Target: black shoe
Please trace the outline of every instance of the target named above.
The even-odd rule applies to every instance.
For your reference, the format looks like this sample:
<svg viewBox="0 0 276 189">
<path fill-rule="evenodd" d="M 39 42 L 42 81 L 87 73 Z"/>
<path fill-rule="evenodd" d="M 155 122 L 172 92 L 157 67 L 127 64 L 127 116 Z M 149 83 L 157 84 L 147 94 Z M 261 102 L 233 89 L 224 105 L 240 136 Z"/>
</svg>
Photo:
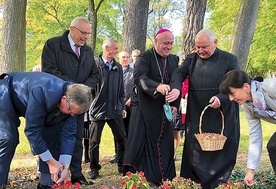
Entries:
<svg viewBox="0 0 276 189">
<path fill-rule="evenodd" d="M 39 183 L 38 182 L 37 189 L 52 189 L 52 185 L 56 183 L 52 182 L 46 185 L 43 185 Z"/>
<path fill-rule="evenodd" d="M 82 185 L 93 185 L 94 183 L 90 181 L 89 182 L 84 178 L 86 177 L 82 176 L 77 178 L 72 179 L 71 177 L 71 180 L 72 184 L 77 183 L 81 184 Z"/>
<path fill-rule="evenodd" d="M 117 163 L 118 161 L 118 156 L 116 155 L 114 155 L 112 159 L 111 158 L 110 163 Z"/>
<path fill-rule="evenodd" d="M 99 171 L 95 169 L 91 171 L 88 173 L 88 178 L 91 179 L 97 179 L 99 176 Z"/>
</svg>

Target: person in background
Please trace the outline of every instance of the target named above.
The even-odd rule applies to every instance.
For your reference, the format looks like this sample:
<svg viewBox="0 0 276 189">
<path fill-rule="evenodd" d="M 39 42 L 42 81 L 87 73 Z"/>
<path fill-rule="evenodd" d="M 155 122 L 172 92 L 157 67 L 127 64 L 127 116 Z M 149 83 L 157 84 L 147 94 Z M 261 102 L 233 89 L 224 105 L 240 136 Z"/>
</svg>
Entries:
<svg viewBox="0 0 276 189">
<path fill-rule="evenodd" d="M 125 115 L 127 115 L 123 120 L 126 133 L 126 139 L 128 135 L 129 122 L 131 113 L 130 108 L 132 91 L 133 91 L 134 80 L 133 77 L 133 68 L 130 67 L 129 63 L 130 57 L 128 52 L 126 51 L 121 51 L 119 54 L 118 59 L 119 57 L 119 62 L 122 66 L 123 70 L 123 77 L 125 96 L 124 100 L 125 102 L 125 107 L 127 114 Z M 114 138 L 115 150 L 116 155 L 109 161 L 112 163 L 118 162 L 117 161 L 117 152 L 116 154 L 117 148 L 117 143 L 115 139 Z"/>
<path fill-rule="evenodd" d="M 247 73 L 243 71 L 239 70 L 232 70 L 227 73 L 224 77 L 220 85 L 220 92 L 228 95 L 230 100 L 234 101 L 241 105 L 248 123 L 249 129 L 249 147 L 248 151 L 247 172 L 244 180 L 247 185 L 251 186 L 255 184 L 254 178 L 255 170 L 259 167 L 263 141 L 262 138 L 262 129 L 261 120 L 267 121 L 271 123 L 276 124 L 276 79 L 269 79 L 262 82 L 255 80 L 251 79 Z M 269 140 L 267 144 L 267 148 L 272 166 L 275 174 L 276 172 L 276 133 L 274 132 Z M 261 78 L 253 78 L 258 80 Z"/>
<path fill-rule="evenodd" d="M 77 114 L 81 114 L 89 109 L 92 100 L 91 93 L 91 88 L 82 84 L 73 84 L 72 82 L 63 80 L 50 74 L 39 72 L 12 72 L 0 75 L 0 155 L 1 159 L 0 164 L 0 189 L 4 188 L 7 183 L 10 166 L 16 147 L 19 142 L 19 137 L 18 128 L 20 125 L 19 117 L 24 117 L 26 126 L 24 130 L 31 147 L 32 154 L 40 156 L 39 169 L 41 176 L 37 188 L 40 189 L 50 189 L 54 183 L 62 183 L 67 177 L 76 139 L 75 135 L 77 128 L 76 122 L 77 118 Z M 53 175 L 54 182 L 52 181 L 51 174 Z"/>
<path fill-rule="evenodd" d="M 239 107 L 237 103 L 230 101 L 227 95 L 219 93 L 219 86 L 224 76 L 228 71 L 239 68 L 237 57 L 234 55 L 217 48 L 217 39 L 213 31 L 209 29 L 203 29 L 197 33 L 195 40 L 196 52 L 188 55 L 180 67 L 173 73 L 170 85 L 172 90 L 165 99 L 169 102 L 174 101 L 180 94 L 183 81 L 189 76 L 189 83 L 188 100 L 186 118 L 185 139 L 181 166 L 180 177 L 189 178 L 194 181 L 201 184 L 203 189 L 212 189 L 217 187 L 220 183 L 227 182 L 235 165 L 239 143 L 240 134 L 239 113 Z M 203 151 L 200 146 L 194 134 L 199 133 L 199 122 L 200 116 L 203 110 L 208 104 L 211 107 L 205 111 L 202 122 L 202 131 L 212 133 L 220 133 L 222 128 L 222 118 L 218 107 L 223 112 L 225 125 L 223 133 L 227 138 L 223 149 L 218 151 Z"/>
<path fill-rule="evenodd" d="M 63 35 L 59 37 L 55 37 L 48 40 L 46 42 L 42 52 L 42 71 L 55 75 L 64 80 L 84 84 L 92 88 L 92 91 L 95 91 L 95 87 L 99 80 L 99 73 L 96 65 L 94 60 L 92 48 L 85 44 L 90 34 L 90 23 L 86 18 L 82 17 L 77 17 L 72 20 L 68 31 L 65 31 Z M 81 167 L 83 151 L 83 146 L 82 142 L 83 138 L 84 118 L 84 113 L 78 116 L 75 149 L 73 154 L 71 166 L 70 165 L 71 178 L 72 184 L 77 182 L 83 185 L 89 185 L 93 183 L 87 181 L 82 172 L 82 167 Z"/>
<path fill-rule="evenodd" d="M 85 112 L 84 115 L 84 122 L 83 137 L 84 154 L 84 161 L 85 163 L 89 163 L 90 162 L 89 153 L 89 134 L 90 136 L 89 129 L 90 123 L 89 112 Z"/>
<path fill-rule="evenodd" d="M 130 66 L 132 68 L 134 68 L 135 63 L 140 53 L 141 52 L 137 49 L 134 49 L 131 54 L 132 63 L 131 61 Z"/>
<path fill-rule="evenodd" d="M 115 61 L 116 54 L 118 53 L 118 42 L 113 39 L 106 39 L 102 45 L 103 53 L 96 59 L 96 63 L 100 73 L 100 80 L 96 88 L 95 93 L 94 99 L 91 105 L 90 112 L 91 124 L 89 129 L 90 135 L 89 142 L 90 162 L 90 166 L 89 179 L 97 179 L 99 175 L 99 170 L 101 169 L 101 165 L 99 163 L 99 151 L 101 139 L 102 132 L 105 124 L 107 123 L 111 129 L 117 143 L 117 153 L 118 159 L 117 163 L 118 167 L 118 172 L 121 174 L 123 171 L 123 160 L 125 148 L 126 136 L 125 130 L 123 124 L 123 119 L 126 115 L 124 98 L 124 94 L 123 71 L 122 67 L 119 63 Z"/>
<path fill-rule="evenodd" d="M 135 64 L 134 73 L 135 94 L 131 98 L 132 103 L 128 137 L 124 161 L 124 174 L 129 171 L 133 173 L 137 171 L 143 171 L 148 181 L 154 185 L 160 186 L 165 179 L 171 180 L 176 176 L 174 160 L 173 127 L 172 123 L 166 118 L 163 107 L 166 102 L 164 97 L 169 93 L 170 89 L 169 82 L 174 69 L 178 67 L 179 58 L 175 55 L 170 54 L 174 41 L 174 37 L 171 31 L 163 27 L 162 29 L 158 30 L 154 38 L 154 47 L 148 50 L 143 52 L 139 55 Z M 171 104 L 174 113 L 177 111 L 176 107 L 179 106 L 179 101 Z"/>
<path fill-rule="evenodd" d="M 179 111 L 175 114 L 174 115 L 174 159 L 176 159 L 177 148 L 181 140 L 181 132 L 184 132 L 185 128 L 186 112 L 187 103 L 188 95 L 188 78 L 183 82 L 182 87 L 182 96 L 180 104 Z M 183 134 L 184 136 L 184 133 Z"/>
</svg>

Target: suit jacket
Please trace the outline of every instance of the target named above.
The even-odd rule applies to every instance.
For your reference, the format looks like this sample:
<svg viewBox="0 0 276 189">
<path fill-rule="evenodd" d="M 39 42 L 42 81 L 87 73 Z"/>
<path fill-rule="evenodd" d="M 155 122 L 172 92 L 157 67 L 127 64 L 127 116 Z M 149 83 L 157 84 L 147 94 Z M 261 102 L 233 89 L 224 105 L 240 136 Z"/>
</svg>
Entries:
<svg viewBox="0 0 276 189">
<path fill-rule="evenodd" d="M 50 127 L 54 125 L 60 125 L 60 158 L 71 156 L 75 147 L 76 120 L 77 116 L 71 117 L 71 115 L 65 115 L 60 112 L 58 107 L 62 97 L 63 96 L 68 85 L 72 84 L 72 82 L 63 80 L 53 75 L 41 72 L 12 72 L 7 74 L 6 80 L 10 90 L 12 103 L 15 110 L 16 114 L 10 114 L 14 116 L 14 120 L 18 120 L 19 115 L 25 117 L 26 122 L 25 133 L 29 141 L 32 150 L 35 155 L 39 154 L 42 159 L 48 155 L 49 156 L 48 148 L 42 136 L 42 131 L 43 127 Z"/>
</svg>

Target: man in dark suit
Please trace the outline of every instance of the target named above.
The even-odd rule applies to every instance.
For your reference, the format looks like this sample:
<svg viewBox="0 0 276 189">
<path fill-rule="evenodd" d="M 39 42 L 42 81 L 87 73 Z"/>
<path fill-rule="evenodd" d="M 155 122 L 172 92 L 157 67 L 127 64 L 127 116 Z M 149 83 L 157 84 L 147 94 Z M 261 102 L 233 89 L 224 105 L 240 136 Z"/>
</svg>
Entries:
<svg viewBox="0 0 276 189">
<path fill-rule="evenodd" d="M 61 78 L 67 81 L 72 81 L 76 83 L 81 83 L 86 85 L 94 89 L 98 83 L 99 73 L 93 57 L 93 52 L 91 48 L 85 44 L 88 38 L 91 30 L 89 21 L 83 17 L 77 17 L 72 20 L 69 30 L 65 32 L 62 36 L 49 39 L 45 44 L 42 54 L 42 71 L 52 74 Z M 82 142 L 83 136 L 84 118 L 84 114 L 78 116 L 77 125 L 78 125 L 77 129 L 75 149 L 72 159 L 72 163 L 70 168 L 71 174 L 71 179 L 72 183 L 78 182 L 81 184 L 86 185 L 93 184 L 88 182 L 85 178 L 82 173 L 82 166 L 81 168 L 83 149 Z"/>
<path fill-rule="evenodd" d="M 74 84 L 69 81 L 64 81 L 57 77 L 50 74 L 39 72 L 13 72 L 0 75 L 0 155 L 1 159 L 0 164 L 0 188 L 4 188 L 7 183 L 10 166 L 16 147 L 19 142 L 19 137 L 18 128 L 20 125 L 19 117 L 24 117 L 26 123 L 25 133 L 28 139 L 32 151 L 34 155 L 40 155 L 39 169 L 41 176 L 37 189 L 47 188 L 51 188 L 53 182 L 50 175 L 53 174 L 54 182 L 59 183 L 63 182 L 66 178 L 68 174 L 72 155 L 74 150 L 74 146 L 76 139 L 75 134 L 77 130 L 77 114 L 81 114 L 89 109 L 92 100 L 91 93 L 91 88 L 82 84 Z"/>
</svg>

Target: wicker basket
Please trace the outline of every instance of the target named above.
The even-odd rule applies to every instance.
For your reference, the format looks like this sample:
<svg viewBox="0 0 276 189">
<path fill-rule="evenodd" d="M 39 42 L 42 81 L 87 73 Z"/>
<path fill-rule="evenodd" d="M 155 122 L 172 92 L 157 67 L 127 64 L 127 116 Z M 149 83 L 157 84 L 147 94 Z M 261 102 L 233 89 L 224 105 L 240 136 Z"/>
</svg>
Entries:
<svg viewBox="0 0 276 189">
<path fill-rule="evenodd" d="M 223 136 L 224 126 L 224 118 L 223 114 L 221 110 L 219 110 L 221 114 L 222 118 L 222 127 L 221 134 L 211 133 L 202 133 L 202 128 L 201 130 L 202 122 L 202 118 L 205 111 L 211 105 L 207 105 L 203 110 L 200 116 L 199 125 L 199 134 L 195 134 L 195 136 L 199 143 L 203 151 L 215 151 L 222 150 L 224 145 L 227 138 L 226 136 Z"/>
</svg>

